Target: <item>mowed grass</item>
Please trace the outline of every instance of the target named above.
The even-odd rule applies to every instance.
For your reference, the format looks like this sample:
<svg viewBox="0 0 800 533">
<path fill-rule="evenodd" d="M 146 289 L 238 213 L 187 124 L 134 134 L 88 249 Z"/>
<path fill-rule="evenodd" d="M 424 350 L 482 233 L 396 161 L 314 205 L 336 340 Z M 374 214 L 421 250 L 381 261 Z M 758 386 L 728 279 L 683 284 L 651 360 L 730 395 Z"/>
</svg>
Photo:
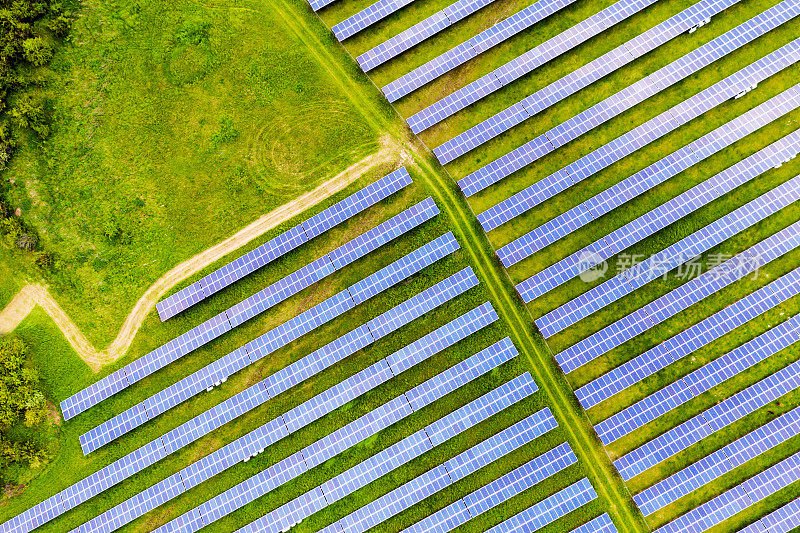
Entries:
<svg viewBox="0 0 800 533">
<path fill-rule="evenodd" d="M 206 3 L 121 0 L 113 3 L 90 1 L 82 5 L 69 41 L 56 54 L 44 93 L 53 99 L 55 129 L 45 144 L 21 147 L 4 177 L 14 182 L 9 191 L 15 207 L 22 207 L 24 220 L 40 234 L 44 249 L 56 253 L 59 267 L 45 278 L 59 302 L 99 349 L 113 339 L 136 300 L 156 279 L 175 265 L 232 234 L 265 213 L 310 190 L 377 149 L 380 132 L 373 130 L 294 34 L 270 11 L 270 3 L 259 0 L 235 5 L 216 1 Z"/>
<path fill-rule="evenodd" d="M 798 25 L 789 22 L 761 37 L 498 183 L 467 200 L 477 214 L 585 155 L 800 36 Z M 710 24 L 693 33 L 680 36 L 445 166 L 454 179 L 459 179 L 778 3 L 773 0 L 743 1 L 715 16 Z M 728 101 L 488 234 L 493 246 L 500 247 L 795 85 L 800 71 L 795 65 L 765 81 L 741 99 Z M 518 283 L 800 128 L 800 113 L 793 111 L 508 269 L 511 279 Z M 657 3 L 420 134 L 421 138 L 431 149 L 695 3 L 668 1 Z M 629 258 L 645 259 L 800 174 L 800 163 L 796 160 L 768 171 L 610 259 L 608 274 L 593 284 L 574 279 L 526 306 L 533 317 L 539 317 L 588 290 L 630 265 Z M 759 269 L 758 273 L 736 282 L 566 376 L 574 389 L 618 366 L 800 266 L 800 252 L 795 250 Z M 404 118 L 411 115 L 606 7 L 611 3 L 578 1 L 400 100 L 395 107 Z M 800 299 L 795 297 L 586 412 L 592 424 L 599 422 L 765 332 L 800 312 Z M 607 447 L 613 460 L 798 359 L 800 350 L 797 343 Z M 459 23 L 368 74 L 380 87 L 475 35 L 481 29 L 532 3 L 499 2 Z M 635 494 L 799 405 L 800 395 L 794 391 L 628 482 L 628 488 Z M 586 318 L 546 342 L 555 354 L 687 282 L 676 270 Z M 647 518 L 648 525 L 654 529 L 800 450 L 800 441 L 794 438 Z M 795 203 L 709 250 L 695 261 L 702 266 L 694 276 L 735 254 L 745 250 L 800 219 L 800 205 Z M 714 528 L 714 532 L 737 530 L 798 496 L 800 487 L 795 484 Z M 361 42 L 373 42 L 371 34 L 343 43 L 354 55 L 361 52 Z M 388 37 L 384 28 L 375 29 L 374 36 Z"/>
</svg>

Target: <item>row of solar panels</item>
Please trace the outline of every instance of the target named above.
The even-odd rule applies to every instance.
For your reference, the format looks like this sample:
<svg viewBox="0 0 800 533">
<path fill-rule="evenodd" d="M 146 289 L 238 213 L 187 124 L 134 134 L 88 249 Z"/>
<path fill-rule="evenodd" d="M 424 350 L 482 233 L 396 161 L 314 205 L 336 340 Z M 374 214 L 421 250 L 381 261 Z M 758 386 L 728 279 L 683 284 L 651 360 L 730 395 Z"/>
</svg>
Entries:
<svg viewBox="0 0 800 533">
<path fill-rule="evenodd" d="M 505 266 L 509 267 L 530 256 L 659 185 L 788 113 L 800 106 L 800 97 L 788 98 L 789 93 L 785 92 L 776 96 L 663 158 L 536 228 L 497 250 L 497 254 Z"/>
<path fill-rule="evenodd" d="M 536 321 L 544 336 L 550 337 L 683 264 L 706 252 L 715 246 L 770 216 L 800 198 L 800 177 L 781 185 L 686 237 L 629 269 L 585 292 L 580 296 L 551 311 Z M 747 160 L 717 176 L 723 182 L 705 182 L 699 186 L 701 194 L 695 189 L 676 198 L 679 202 L 689 196 L 688 206 L 683 210 L 672 201 L 663 209 L 658 208 L 615 231 L 602 239 L 542 272 L 536 281 L 545 280 L 539 285 L 520 283 L 520 292 L 526 301 L 531 301 L 538 287 L 554 288 L 662 229 L 711 201 L 757 177 L 777 163 L 765 157 L 757 167 Z M 797 135 L 793 149 L 797 151 L 800 146 L 800 135 Z"/>
<path fill-rule="evenodd" d="M 457 182 L 465 195 L 471 196 L 526 166 L 665 89 L 684 79 L 722 57 L 797 16 L 800 12 L 800 7 L 795 0 L 784 1 L 707 43 L 568 120 L 464 177 Z M 739 91 L 747 90 L 750 85 L 742 80 Z M 570 180 L 567 175 L 563 180 Z"/>
<path fill-rule="evenodd" d="M 722 103 L 738 96 L 744 87 L 751 87 L 800 61 L 800 38 L 731 75 L 583 157 L 480 214 L 478 217 L 485 231 L 489 231 L 528 211 L 537 205 L 589 177 L 709 111 Z M 788 103 L 797 101 L 800 88 L 794 88 L 775 98 L 770 109 L 789 107 Z M 702 143 L 698 141 L 692 144 L 699 149 Z"/>
<path fill-rule="evenodd" d="M 358 257 L 343 246 L 334 254 L 322 258 L 226 311 L 221 313 L 61 402 L 62 414 L 68 420 L 237 326 L 311 284 Z M 406 170 L 401 168 L 281 235 L 209 275 L 166 300 L 173 309 L 184 309 L 197 300 L 183 296 L 189 293 L 198 294 L 198 287 L 212 287 L 214 293 L 310 239 L 305 235 L 320 235 L 323 227 L 329 228 L 374 204 L 411 183 L 411 179 Z M 427 209 L 414 208 L 350 243 L 380 245 L 382 240 L 389 238 L 407 223 L 430 214 L 436 207 L 423 204 Z M 302 225 L 308 224 L 308 234 Z"/>
<path fill-rule="evenodd" d="M 466 269 L 422 292 L 320 349 L 153 441 L 5 524 L 1 531 L 27 531 L 77 505 L 168 455 L 304 380 L 309 377 L 435 308 L 476 284 L 477 280 L 470 270 Z M 436 352 L 496 320 L 497 316 L 489 304 L 485 304 L 437 330 L 390 357 L 390 367 L 393 372 L 400 372 Z M 295 425 L 310 416 L 306 413 L 297 415 Z"/>
<path fill-rule="evenodd" d="M 452 234 L 448 233 L 434 240 L 298 315 L 168 387 L 80 436 L 81 445 L 85 452 L 94 450 L 226 379 L 230 376 L 359 305 L 458 249 L 459 245 Z M 373 337 L 380 338 L 391 325 L 391 319 L 384 323 L 373 321 L 370 329 Z"/>
<path fill-rule="evenodd" d="M 441 163 L 445 164 L 459 157 L 600 79 L 659 47 L 737 2 L 739 0 L 701 0 L 701 1 L 583 66 L 579 68 L 440 145 L 433 150 Z M 553 58 L 550 43 L 554 43 L 579 30 L 581 25 L 594 28 L 600 28 L 593 20 L 603 21 L 604 13 L 600 13 L 539 46 L 527 54 L 540 58 L 535 62 L 527 62 L 528 72 Z M 585 40 L 593 35 L 582 31 L 581 36 Z"/>
<path fill-rule="evenodd" d="M 158 531 L 194 531 L 206 526 L 353 446 L 514 357 L 517 353 L 512 343 L 506 338 L 368 413 L 356 420 L 162 526 Z M 400 368 L 390 367 L 390 357 L 399 357 L 399 353 L 381 360 L 275 419 L 259 429 L 239 439 L 82 525 L 78 532 L 109 532 L 138 517 L 237 463 L 259 453 L 268 446 L 359 397 L 444 348 L 429 341 L 426 345 L 430 355 L 412 360 Z M 270 432 L 270 439 L 254 439 L 251 435 Z M 282 428 L 277 435 L 271 431 L 274 426 Z M 202 473 L 202 479 L 197 480 L 196 472 Z M 420 341 L 414 343 L 419 348 Z"/>
</svg>

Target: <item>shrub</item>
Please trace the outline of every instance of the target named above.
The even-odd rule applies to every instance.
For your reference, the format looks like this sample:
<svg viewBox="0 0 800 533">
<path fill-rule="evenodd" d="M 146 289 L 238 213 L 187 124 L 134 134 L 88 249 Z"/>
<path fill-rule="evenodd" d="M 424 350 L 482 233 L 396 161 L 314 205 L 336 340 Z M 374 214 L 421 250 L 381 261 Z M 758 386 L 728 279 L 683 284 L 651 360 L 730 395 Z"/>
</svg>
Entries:
<svg viewBox="0 0 800 533">
<path fill-rule="evenodd" d="M 35 66 L 41 66 L 47 64 L 51 59 L 53 55 L 52 47 L 41 37 L 32 37 L 34 38 L 25 39 L 22 43 L 23 57 L 29 62 Z"/>
</svg>

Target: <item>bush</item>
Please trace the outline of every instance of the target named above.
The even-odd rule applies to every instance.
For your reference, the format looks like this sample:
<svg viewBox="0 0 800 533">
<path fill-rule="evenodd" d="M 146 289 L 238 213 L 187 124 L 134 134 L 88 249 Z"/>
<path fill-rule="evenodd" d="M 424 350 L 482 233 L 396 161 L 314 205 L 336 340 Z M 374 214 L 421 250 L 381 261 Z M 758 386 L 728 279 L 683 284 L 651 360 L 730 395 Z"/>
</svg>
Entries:
<svg viewBox="0 0 800 533">
<path fill-rule="evenodd" d="M 53 51 L 50 45 L 41 37 L 32 37 L 34 38 L 25 39 L 22 43 L 23 57 L 34 66 L 42 66 L 48 63 L 51 59 L 53 55 Z"/>
<path fill-rule="evenodd" d="M 52 270 L 54 263 L 54 258 L 52 253 L 44 251 L 38 254 L 35 260 L 36 265 L 43 270 L 48 271 Z"/>
</svg>

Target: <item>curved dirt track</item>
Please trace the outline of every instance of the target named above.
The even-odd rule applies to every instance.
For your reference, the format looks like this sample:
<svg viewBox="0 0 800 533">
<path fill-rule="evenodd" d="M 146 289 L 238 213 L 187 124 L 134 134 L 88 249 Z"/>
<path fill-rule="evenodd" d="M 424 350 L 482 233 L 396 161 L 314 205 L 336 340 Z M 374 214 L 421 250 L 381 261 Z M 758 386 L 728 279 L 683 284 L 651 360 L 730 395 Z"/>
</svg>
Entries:
<svg viewBox="0 0 800 533">
<path fill-rule="evenodd" d="M 0 311 L 0 334 L 5 334 L 14 330 L 36 305 L 40 306 L 53 320 L 80 357 L 96 372 L 103 366 L 116 360 L 126 353 L 144 320 L 164 294 L 177 284 L 228 254 L 268 231 L 347 187 L 365 172 L 380 164 L 402 159 L 403 150 L 393 138 L 385 136 L 380 139 L 380 149 L 356 163 L 314 189 L 264 215 L 233 235 L 174 267 L 147 289 L 126 318 L 117 336 L 105 350 L 98 350 L 93 346 L 50 294 L 46 287 L 39 284 L 30 284 L 23 287 L 6 307 Z"/>
</svg>

